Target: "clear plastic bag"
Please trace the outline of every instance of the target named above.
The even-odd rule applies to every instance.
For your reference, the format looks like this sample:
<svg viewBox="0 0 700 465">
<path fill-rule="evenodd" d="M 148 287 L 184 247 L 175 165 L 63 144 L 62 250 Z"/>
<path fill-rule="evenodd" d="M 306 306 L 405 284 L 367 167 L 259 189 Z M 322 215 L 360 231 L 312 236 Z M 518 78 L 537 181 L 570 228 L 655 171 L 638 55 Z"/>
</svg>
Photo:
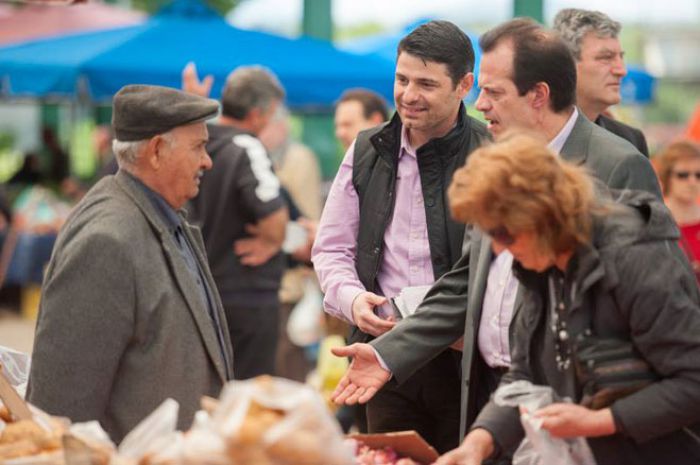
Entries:
<svg viewBox="0 0 700 465">
<path fill-rule="evenodd" d="M 29 355 L 4 346 L 0 346 L 0 364 L 3 368 L 3 371 L 9 382 L 23 399 L 25 396 L 27 385 L 31 364 L 31 358 Z"/>
<path fill-rule="evenodd" d="M 494 395 L 494 400 L 497 405 L 502 406 L 518 407 L 523 406 L 527 412 L 520 415 L 525 432 L 525 437 L 513 457 L 512 465 L 597 465 L 587 442 L 583 437 L 567 439 L 552 438 L 547 431 L 541 428 L 542 422 L 530 413 L 554 402 L 561 402 L 554 392 L 551 387 L 534 385 L 527 381 L 521 380 L 499 387 Z"/>
<path fill-rule="evenodd" d="M 322 325 L 323 305 L 323 297 L 318 284 L 314 279 L 308 277 L 304 279 L 304 293 L 302 299 L 294 306 L 288 320 L 286 329 L 289 340 L 295 345 L 299 347 L 305 347 L 315 343 L 321 339 L 323 331 Z"/>
<path fill-rule="evenodd" d="M 126 436 L 119 449 L 119 454 L 111 464 L 121 465 L 353 465 L 354 461 L 351 449 L 345 444 L 338 424 L 330 415 L 319 395 L 310 387 L 291 381 L 278 378 L 262 377 L 246 381 L 233 381 L 226 385 L 218 402 L 208 402 L 213 408 L 211 415 L 204 411 L 197 412 L 192 428 L 185 433 L 176 431 L 177 403 L 170 398 Z"/>
<path fill-rule="evenodd" d="M 115 453 L 116 447 L 97 420 L 88 422 L 72 424 L 67 434 L 63 435 L 63 454 L 65 461 L 65 465 L 119 465 L 112 462 L 112 457 Z"/>
<path fill-rule="evenodd" d="M 354 461 L 351 449 L 345 444 L 339 425 L 331 416 L 319 394 L 309 387 L 299 383 L 279 378 L 264 377 L 246 381 L 229 383 L 224 389 L 219 405 L 212 417 L 212 425 L 226 441 L 232 465 L 255 463 L 262 465 L 352 465 Z"/>
<path fill-rule="evenodd" d="M 118 449 L 120 456 L 131 459 L 136 459 L 144 456 L 152 452 L 165 448 L 170 444 L 176 442 L 178 434 L 176 430 L 179 410 L 179 404 L 175 400 L 168 398 L 162 404 L 147 417 L 138 424 L 124 439 L 121 443 Z"/>
</svg>

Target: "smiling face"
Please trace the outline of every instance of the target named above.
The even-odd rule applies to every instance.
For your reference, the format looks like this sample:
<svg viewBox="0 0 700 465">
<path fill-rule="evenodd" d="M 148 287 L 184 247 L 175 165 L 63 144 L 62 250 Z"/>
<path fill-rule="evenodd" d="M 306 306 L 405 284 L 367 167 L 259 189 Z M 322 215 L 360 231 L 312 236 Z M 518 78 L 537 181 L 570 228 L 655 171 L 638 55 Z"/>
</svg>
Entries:
<svg viewBox="0 0 700 465">
<path fill-rule="evenodd" d="M 426 61 L 407 52 L 401 52 L 397 60 L 394 87 L 394 96 L 396 109 L 400 116 L 403 124 L 409 131 L 411 142 L 416 148 L 433 138 L 440 137 L 448 133 L 456 121 L 460 103 L 470 89 L 473 82 L 473 76 L 470 72 L 455 86 L 448 72 L 447 66 L 442 63 Z"/>
<path fill-rule="evenodd" d="M 513 66 L 514 52 L 512 44 L 509 40 L 504 40 L 492 50 L 482 55 L 479 76 L 480 93 L 475 105 L 476 109 L 482 112 L 488 123 L 488 129 L 495 137 L 510 129 L 521 129 L 526 130 L 534 128 L 536 119 L 534 110 L 530 103 L 529 92 L 521 97 L 513 80 Z"/>
<path fill-rule="evenodd" d="M 210 169 L 212 165 L 211 159 L 205 149 L 208 138 L 208 133 L 205 123 L 197 123 L 189 125 L 178 127 L 170 132 L 170 137 L 163 138 L 159 145 L 158 164 L 159 192 L 168 203 L 174 208 L 179 209 L 189 200 L 195 197 L 199 191 L 200 179 L 204 171 Z"/>
<path fill-rule="evenodd" d="M 610 106 L 620 102 L 620 88 L 621 80 L 627 73 L 624 61 L 624 56 L 619 39 L 611 37 L 602 38 L 597 36 L 594 32 L 590 32 L 582 39 L 580 58 L 576 63 L 577 71 L 577 103 L 588 113 L 599 114 Z"/>
</svg>

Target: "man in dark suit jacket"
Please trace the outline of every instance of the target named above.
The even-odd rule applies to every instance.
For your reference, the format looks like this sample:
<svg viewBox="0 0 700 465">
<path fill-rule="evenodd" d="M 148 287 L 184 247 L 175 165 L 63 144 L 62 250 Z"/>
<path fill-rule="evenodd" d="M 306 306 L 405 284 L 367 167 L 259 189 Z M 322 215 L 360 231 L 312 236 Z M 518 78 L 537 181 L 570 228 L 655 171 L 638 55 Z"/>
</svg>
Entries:
<svg viewBox="0 0 700 465">
<path fill-rule="evenodd" d="M 178 428 L 189 428 L 202 395 L 217 396 L 225 382 L 232 377 L 232 347 L 221 302 L 208 266 L 200 231 L 186 223 L 180 208 L 198 193 L 201 173 L 212 166 L 205 148 L 208 138 L 205 121 L 218 113 L 218 102 L 164 87 L 134 85 L 123 88 L 114 98 L 115 153 L 120 163 L 120 172 L 102 179 L 75 208 L 59 234 L 43 285 L 27 399 L 49 413 L 68 417 L 75 421 L 97 420 L 117 443 L 138 423 L 168 397 L 180 402 Z"/>
<path fill-rule="evenodd" d="M 606 112 L 609 107 L 617 104 L 621 101 L 620 90 L 621 79 L 627 74 L 623 57 L 624 56 L 618 36 L 622 25 L 601 12 L 572 8 L 562 10 L 555 16 L 554 27 L 571 51 L 576 61 L 577 77 L 577 105 L 587 118 L 600 126 L 632 143 L 644 156 L 649 157 L 646 139 L 641 131 L 611 118 Z"/>
<path fill-rule="evenodd" d="M 519 304 L 518 288 L 507 284 L 512 281 L 508 255 L 494 257 L 490 239 L 477 230 L 468 228 L 463 248 L 464 254 L 452 270 L 437 281 L 414 314 L 400 323 L 390 332 L 365 345 L 359 343 L 337 351 L 337 355 L 351 355 L 355 357 L 351 368 L 336 390 L 336 402 L 365 402 L 392 374 L 399 384 L 432 357 L 463 336 L 462 381 L 462 436 L 494 389 L 510 361 L 508 325 Z M 540 135 L 549 142 L 549 147 L 566 160 L 585 166 L 607 186 L 618 189 L 641 189 L 661 197 L 659 185 L 649 162 L 628 142 L 594 125 L 574 107 L 576 73 L 573 59 L 560 38 L 527 19 L 515 19 L 487 32 L 479 41 L 483 51 L 479 81 L 481 93 L 475 107 L 483 112 L 496 139 L 509 129 L 518 129 Z"/>
</svg>

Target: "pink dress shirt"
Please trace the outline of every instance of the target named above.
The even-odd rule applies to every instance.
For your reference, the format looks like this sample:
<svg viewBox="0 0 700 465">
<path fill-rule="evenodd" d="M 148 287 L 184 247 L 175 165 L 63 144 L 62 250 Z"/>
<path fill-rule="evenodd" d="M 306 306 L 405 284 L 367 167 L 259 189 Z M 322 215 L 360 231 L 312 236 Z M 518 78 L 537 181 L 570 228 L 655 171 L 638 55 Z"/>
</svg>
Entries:
<svg viewBox="0 0 700 465">
<path fill-rule="evenodd" d="M 356 243 L 359 225 L 359 207 L 358 196 L 352 184 L 352 172 L 354 148 L 354 142 L 347 151 L 333 183 L 321 217 L 317 235 L 312 251 L 312 260 L 324 294 L 324 310 L 330 314 L 354 324 L 351 307 L 356 296 L 366 290 L 358 278 L 355 266 Z M 405 128 L 402 133 L 398 167 L 394 212 L 384 234 L 383 257 L 377 279 L 379 288 L 376 293 L 388 297 L 394 297 L 405 287 L 432 284 L 434 279 L 429 247 L 426 220 L 420 177 L 415 150 L 410 146 Z M 380 308 L 379 314 L 384 317 L 394 314 L 389 303 Z M 387 199 L 375 199 L 381 203 Z"/>
<path fill-rule="evenodd" d="M 519 284 L 512 274 L 513 256 L 506 250 L 494 259 L 490 267 L 482 308 L 477 344 L 484 361 L 491 367 L 506 367 L 510 365 L 509 328 Z M 550 150 L 558 154 L 561 150 L 572 131 L 578 116 L 578 110 L 575 108 L 571 115 L 559 132 L 548 144 Z"/>
</svg>

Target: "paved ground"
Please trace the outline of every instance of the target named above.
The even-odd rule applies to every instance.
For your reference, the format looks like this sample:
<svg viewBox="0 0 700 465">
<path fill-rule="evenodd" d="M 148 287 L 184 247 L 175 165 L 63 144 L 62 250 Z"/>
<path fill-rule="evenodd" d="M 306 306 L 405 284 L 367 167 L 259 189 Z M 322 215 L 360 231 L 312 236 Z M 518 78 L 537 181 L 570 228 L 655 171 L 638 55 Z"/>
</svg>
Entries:
<svg viewBox="0 0 700 465">
<path fill-rule="evenodd" d="M 11 313 L 0 309 L 0 346 L 5 346 L 23 352 L 30 352 L 32 348 L 34 337 L 34 332 L 35 322 L 30 320 L 24 319 L 20 317 L 15 313 Z"/>
</svg>

